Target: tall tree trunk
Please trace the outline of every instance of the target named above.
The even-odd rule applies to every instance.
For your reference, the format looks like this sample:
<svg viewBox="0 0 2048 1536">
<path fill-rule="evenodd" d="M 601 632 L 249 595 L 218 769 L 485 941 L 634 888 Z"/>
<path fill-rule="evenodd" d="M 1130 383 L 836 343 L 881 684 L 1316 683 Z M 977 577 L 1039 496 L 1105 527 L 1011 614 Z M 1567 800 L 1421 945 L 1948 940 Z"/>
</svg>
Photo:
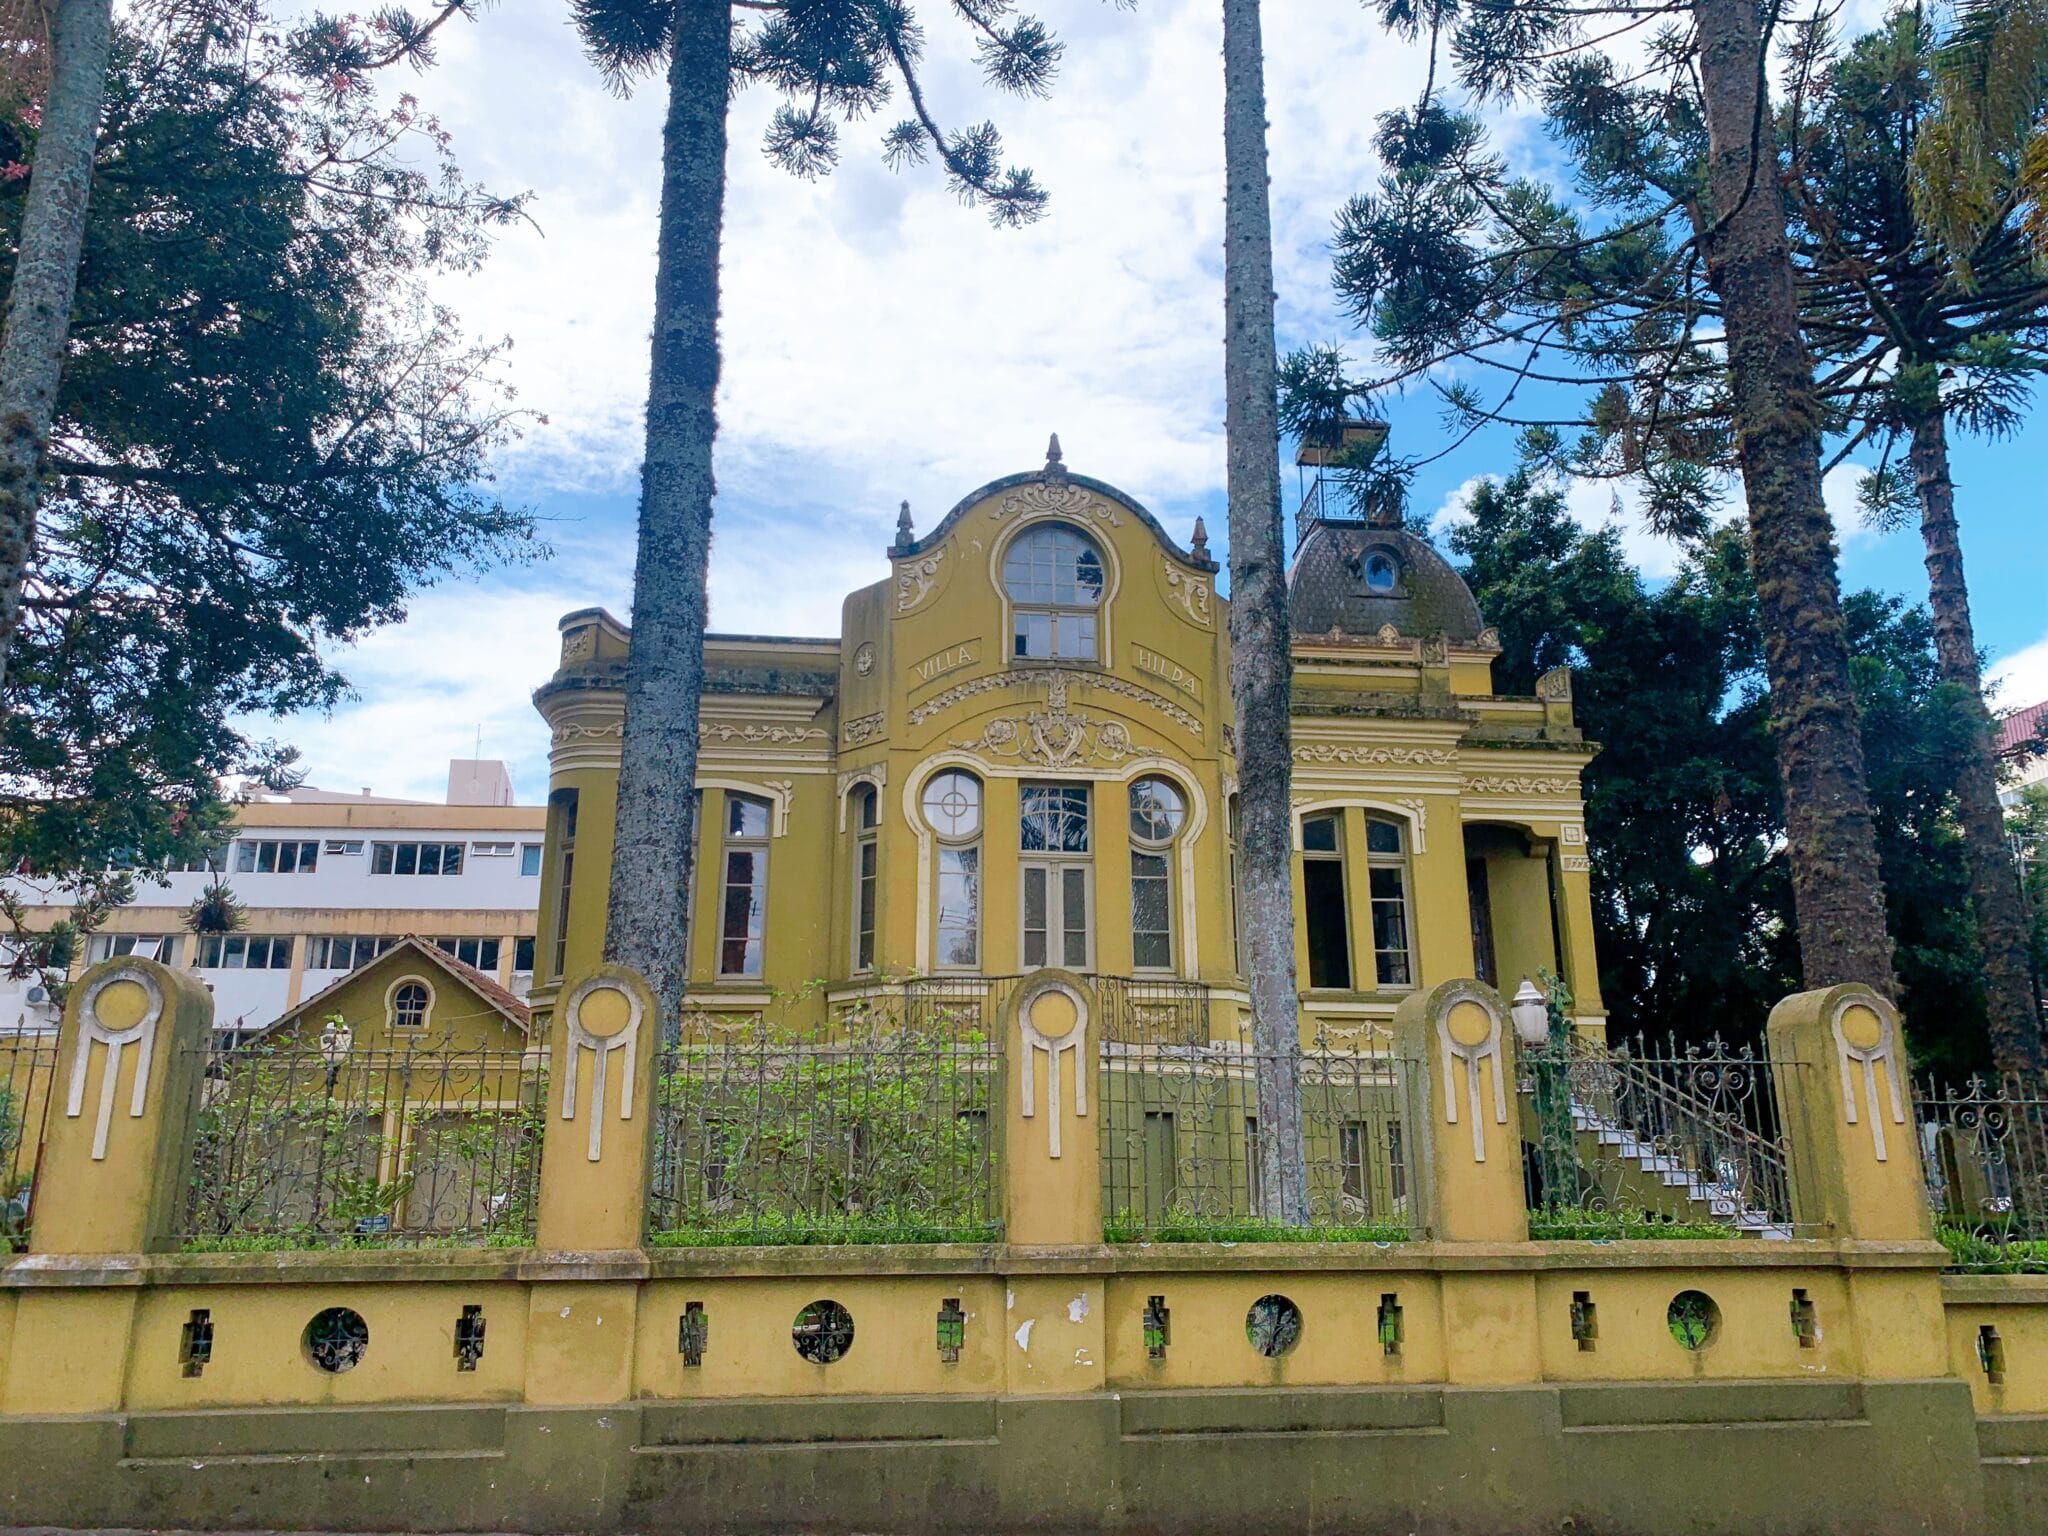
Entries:
<svg viewBox="0 0 2048 1536">
<path fill-rule="evenodd" d="M 677 8 L 664 137 L 655 311 L 616 827 L 609 889 L 605 955 L 642 973 L 662 1006 L 664 1039 L 677 1028 L 688 971 L 687 911 L 697 823 L 696 771 L 714 479 L 715 395 L 720 369 L 717 329 L 731 41 L 731 0 L 684 0 Z"/>
<path fill-rule="evenodd" d="M 111 41 L 111 0 L 58 0 L 51 14 L 49 71 L 0 352 L 0 689 L 4 687 L 12 643 L 19 626 L 24 583 L 34 550 L 37 508 L 61 374 L 86 220 Z"/>
<path fill-rule="evenodd" d="M 1308 1212 L 1299 1087 L 1299 1035 L 1292 890 L 1290 651 L 1278 453 L 1277 368 L 1260 0 L 1224 0 L 1226 215 L 1225 243 L 1227 480 L 1233 695 L 1241 792 L 1240 907 L 1257 1065 L 1260 1178 L 1268 1215 L 1288 1225 L 1306 1225 Z"/>
<path fill-rule="evenodd" d="M 1723 302 L 1734 422 L 1747 506 L 1785 811 L 1804 979 L 1810 988 L 1857 980 L 1893 993 L 1892 955 L 1849 664 L 1832 532 L 1822 493 L 1819 397 L 1801 327 L 1770 134 L 1758 9 L 1752 0 L 1693 0 L 1709 136 L 1711 204 L 1704 247 L 1710 281 Z"/>
<path fill-rule="evenodd" d="M 2027 924 L 1998 795 L 1994 729 L 1984 702 L 1956 517 L 1943 410 L 1937 404 L 1913 421 L 1909 458 L 1918 494 L 1938 664 L 1942 678 L 1962 691 L 1975 718 L 1970 752 L 1957 776 L 1958 811 L 1971 873 L 1972 898 L 1983 957 L 1990 1043 L 2000 1071 L 2040 1071 L 2048 1062 L 2041 1031 L 2038 995 L 2031 968 Z"/>
</svg>

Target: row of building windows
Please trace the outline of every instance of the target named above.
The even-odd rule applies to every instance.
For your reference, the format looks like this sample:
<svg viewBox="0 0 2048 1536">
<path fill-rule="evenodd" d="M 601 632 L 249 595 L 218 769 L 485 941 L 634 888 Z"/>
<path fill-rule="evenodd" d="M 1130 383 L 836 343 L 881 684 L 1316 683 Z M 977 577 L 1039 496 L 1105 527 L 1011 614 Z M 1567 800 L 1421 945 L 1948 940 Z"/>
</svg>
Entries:
<svg viewBox="0 0 2048 1536">
<path fill-rule="evenodd" d="M 434 841 L 368 841 L 372 875 L 460 875 L 468 858 L 518 858 L 521 877 L 537 877 L 541 872 L 542 846 L 539 842 L 483 841 L 471 843 Z M 321 855 L 359 857 L 365 852 L 366 839 L 236 839 L 231 845 L 170 866 L 170 872 L 252 873 L 315 874 Z"/>
<path fill-rule="evenodd" d="M 234 935 L 197 936 L 196 965 L 205 969 L 289 969 L 292 939 L 289 935 Z M 309 935 L 305 963 L 308 970 L 349 971 L 368 963 L 400 941 L 394 936 Z M 180 935 L 95 934 L 87 940 L 87 964 L 133 955 L 175 966 L 182 951 Z M 502 938 L 461 936 L 427 940 L 449 955 L 485 973 L 496 973 L 503 955 Z M 530 973 L 533 969 L 535 940 L 529 937 L 514 938 L 514 972 Z"/>
<path fill-rule="evenodd" d="M 1087 784 L 1024 784 L 1019 789 L 1019 955 L 1026 970 L 1052 965 L 1085 971 L 1092 966 L 1094 927 L 1091 905 L 1093 789 Z M 981 963 L 983 793 L 978 777 L 952 768 L 931 777 L 919 803 L 936 841 L 933 915 L 934 965 L 941 970 L 975 970 Z M 1175 908 L 1171 850 L 1187 824 L 1186 797 L 1170 780 L 1154 776 L 1137 779 L 1127 789 L 1132 954 L 1136 971 L 1170 972 L 1174 968 Z M 730 793 L 725 800 L 719 900 L 718 975 L 750 979 L 763 974 L 771 810 L 768 802 Z M 1342 817 L 1332 813 L 1303 821 L 1304 890 L 1310 987 L 1349 991 L 1355 985 Z M 1372 816 L 1366 820 L 1366 861 L 1372 986 L 1396 989 L 1414 984 L 1405 841 L 1401 823 Z M 879 796 L 874 786 L 860 786 L 854 796 L 853 962 L 856 971 L 870 970 L 876 960 Z M 560 897 L 566 910 L 567 874 Z"/>
</svg>

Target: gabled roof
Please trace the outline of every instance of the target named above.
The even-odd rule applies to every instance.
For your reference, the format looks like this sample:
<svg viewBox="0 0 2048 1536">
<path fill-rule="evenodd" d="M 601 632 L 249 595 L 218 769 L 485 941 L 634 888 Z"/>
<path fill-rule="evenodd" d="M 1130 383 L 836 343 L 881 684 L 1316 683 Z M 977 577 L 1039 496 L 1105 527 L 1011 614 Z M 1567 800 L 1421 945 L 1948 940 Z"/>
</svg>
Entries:
<svg viewBox="0 0 2048 1536">
<path fill-rule="evenodd" d="M 1998 722 L 1997 752 L 2000 757 L 2016 756 L 2028 749 L 2048 724 L 2048 700 L 2019 710 Z"/>
<path fill-rule="evenodd" d="M 408 955 L 424 961 L 461 983 L 528 1037 L 532 1033 L 532 1017 L 527 1004 L 488 975 L 414 935 L 404 935 L 373 960 L 350 971 L 321 990 L 295 1005 L 258 1033 L 265 1035 L 305 1016 L 368 971 L 390 964 L 395 956 Z"/>
</svg>

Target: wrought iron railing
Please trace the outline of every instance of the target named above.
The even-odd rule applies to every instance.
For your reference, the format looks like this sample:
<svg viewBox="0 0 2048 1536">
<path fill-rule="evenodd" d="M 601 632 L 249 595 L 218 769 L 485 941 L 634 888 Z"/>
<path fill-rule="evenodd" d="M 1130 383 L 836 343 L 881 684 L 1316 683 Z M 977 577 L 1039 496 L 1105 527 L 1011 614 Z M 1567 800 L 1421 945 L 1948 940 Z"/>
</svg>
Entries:
<svg viewBox="0 0 2048 1536">
<path fill-rule="evenodd" d="M 1677 1232 L 1782 1238 L 1794 1235 L 1791 1162 L 1779 1122 L 1770 1061 L 1747 1046 L 1731 1047 L 1718 1039 L 1690 1047 L 1641 1039 L 1611 1047 L 1567 1032 L 1546 1046 L 1524 1051 L 1520 1059 L 1527 1201 L 1533 1235 L 1547 1237 L 1661 1235 Z"/>
<path fill-rule="evenodd" d="M 0 1034 L 0 1253 L 25 1247 L 32 1213 L 35 1179 L 56 1063 L 57 1037 L 54 1033 Z"/>
<path fill-rule="evenodd" d="M 214 1249 L 405 1245 L 524 1245 L 532 1240 L 544 1123 L 545 1073 L 537 1056 L 512 1051 L 358 1050 L 327 1059 L 316 1047 L 253 1044 L 206 1051 L 190 1183 L 179 1234 L 189 1247 Z"/>
<path fill-rule="evenodd" d="M 729 1018 L 699 1012 L 687 1019 L 680 1042 L 659 1054 L 655 1092 L 655 1153 L 649 1204 L 649 1240 L 663 1244 L 987 1241 L 1001 1233 L 994 1116 L 1001 1114 L 1001 1052 L 993 1025 L 1008 978 L 961 977 L 876 986 L 836 1005 L 826 1032 L 784 1027 L 755 1014 Z"/>
<path fill-rule="evenodd" d="M 1954 1268 L 1970 1271 L 2048 1273 L 2048 1088 L 2039 1080 L 2016 1073 L 1974 1078 L 1959 1086 L 1924 1077 L 1912 1085 L 1920 1155 L 1936 1231 L 1950 1251 Z"/>
<path fill-rule="evenodd" d="M 1376 1051 L 1368 1033 L 1342 1039 L 1327 1035 L 1290 1057 L 1259 1054 L 1231 1023 L 1227 1040 L 1213 1038 L 1205 994 L 1158 983 L 1159 992 L 1132 991 L 1126 1007 L 1104 1006 L 1098 1088 L 1106 1231 L 1111 1240 L 1229 1240 L 1309 1236 L 1333 1240 L 1396 1240 L 1422 1234 L 1427 1221 L 1411 1199 L 1410 1161 L 1422 1077 L 1403 1059 Z M 1259 1079 L 1291 1062 L 1298 1084 L 1310 1220 L 1307 1229 L 1278 1228 L 1261 1179 Z"/>
</svg>

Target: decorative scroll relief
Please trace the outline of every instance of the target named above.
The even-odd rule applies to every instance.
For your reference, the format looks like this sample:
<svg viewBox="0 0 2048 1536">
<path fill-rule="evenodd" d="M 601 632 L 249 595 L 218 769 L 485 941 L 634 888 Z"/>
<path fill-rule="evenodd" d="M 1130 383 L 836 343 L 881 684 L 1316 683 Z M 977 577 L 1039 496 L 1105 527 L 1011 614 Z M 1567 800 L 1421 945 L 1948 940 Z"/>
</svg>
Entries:
<svg viewBox="0 0 2048 1536">
<path fill-rule="evenodd" d="M 1017 1011 L 1018 1026 L 1026 1051 L 1021 1086 L 1020 1113 L 1027 1121 L 1036 1117 L 1036 1083 L 1038 1058 L 1043 1054 L 1047 1066 L 1048 1156 L 1056 1160 L 1062 1156 L 1061 1057 L 1072 1058 L 1075 1111 L 1076 1117 L 1087 1117 L 1088 1059 L 1083 1052 L 1088 1018 L 1086 999 L 1077 990 L 1060 980 L 1048 980 L 1022 999 Z"/>
<path fill-rule="evenodd" d="M 723 742 L 741 741 L 750 744 L 796 744 L 829 739 L 824 728 L 814 727 L 751 724 L 740 726 L 725 724 L 705 724 L 700 728 L 703 740 Z"/>
<path fill-rule="evenodd" d="M 1584 825 L 1577 823 L 1565 823 L 1560 826 L 1560 841 L 1567 846 L 1583 846 L 1586 841 Z"/>
<path fill-rule="evenodd" d="M 561 1118 L 566 1121 L 576 1118 L 581 1060 L 586 1050 L 593 1054 L 590 1119 L 587 1144 L 588 1161 L 601 1160 L 605 1101 L 611 1055 L 623 1052 L 619 1075 L 618 1119 L 628 1122 L 632 1117 L 635 1044 L 642 1020 L 642 1005 L 637 995 L 608 976 L 595 975 L 582 982 L 570 996 L 562 1012 L 566 1021 L 567 1035 Z"/>
<path fill-rule="evenodd" d="M 1427 800 L 1421 797 L 1397 798 L 1392 803 L 1409 813 L 1414 836 L 1415 850 L 1418 854 L 1427 854 Z"/>
<path fill-rule="evenodd" d="M 1202 627 L 1210 627 L 1212 623 L 1210 582 L 1208 577 L 1188 575 L 1168 559 L 1164 564 L 1164 576 L 1171 598 L 1177 602 L 1192 622 Z"/>
<path fill-rule="evenodd" d="M 936 585 L 942 565 L 945 551 L 943 547 L 926 555 L 899 564 L 896 575 L 897 608 L 899 613 L 908 613 L 918 608 Z"/>
<path fill-rule="evenodd" d="M 164 998 L 158 983 L 139 967 L 105 973 L 89 988 L 80 1004 L 81 1030 L 67 1091 L 66 1117 L 74 1119 L 81 1117 L 90 1057 L 95 1041 L 104 1047 L 105 1058 L 91 1156 L 95 1162 L 106 1158 L 117 1080 L 125 1052 L 132 1044 L 137 1050 L 128 1114 L 133 1118 L 143 1117 L 157 1025 L 163 1012 Z"/>
<path fill-rule="evenodd" d="M 1450 766 L 1458 762 L 1455 749 L 1351 746 L 1324 744 L 1309 744 L 1294 747 L 1293 754 L 1296 760 L 1307 763 L 1364 766 L 1399 764 Z"/>
<path fill-rule="evenodd" d="M 1111 528 L 1122 528 L 1122 518 L 1113 505 L 1091 492 L 1066 480 L 1061 476 L 1023 485 L 1006 494 L 990 512 L 991 521 L 999 522 L 1008 517 L 1064 516 L 1080 519 L 1091 518 Z"/>
<path fill-rule="evenodd" d="M 1583 854 L 1566 854 L 1561 857 L 1562 870 L 1567 873 L 1590 873 L 1590 857 Z"/>
<path fill-rule="evenodd" d="M 1544 673 L 1536 680 L 1536 693 L 1538 698 L 1550 702 L 1570 702 L 1572 698 L 1572 675 L 1568 667 L 1559 667 Z"/>
<path fill-rule="evenodd" d="M 1443 667 L 1448 665 L 1448 640 L 1445 632 L 1439 631 L 1426 638 L 1422 643 L 1420 653 L 1421 665 L 1428 667 Z"/>
<path fill-rule="evenodd" d="M 621 740 L 623 733 L 623 720 L 602 724 L 586 724 L 572 721 L 556 726 L 551 735 L 551 744 L 556 747 L 583 741 Z"/>
<path fill-rule="evenodd" d="M 848 720 L 842 727 L 842 739 L 847 746 L 862 745 L 883 735 L 885 726 L 885 714 L 880 711 Z"/>
<path fill-rule="evenodd" d="M 1441 1051 L 1446 1120 L 1458 1124 L 1459 1108 L 1453 1063 L 1462 1059 L 1466 1069 L 1466 1098 L 1472 1132 L 1474 1162 L 1485 1162 L 1481 1080 L 1482 1066 L 1490 1058 L 1493 1068 L 1493 1104 L 1495 1124 L 1507 1125 L 1506 1072 L 1501 1019 L 1495 1008 L 1476 988 L 1455 984 L 1445 993 L 1445 1002 L 1436 1022 Z"/>
<path fill-rule="evenodd" d="M 591 625 L 567 632 L 563 637 L 560 655 L 561 663 L 567 664 L 590 659 L 595 656 L 597 633 L 596 625 Z"/>
<path fill-rule="evenodd" d="M 1876 1161 L 1889 1160 L 1876 1077 L 1879 1063 L 1884 1066 L 1892 1124 L 1905 1125 L 1906 1119 L 1900 1084 L 1896 1014 L 1885 1000 L 1873 993 L 1847 997 L 1837 1005 L 1829 1022 L 1836 1047 L 1847 1123 L 1859 1123 L 1859 1103 L 1867 1109 Z M 1859 1096 L 1856 1085 L 1859 1066 L 1862 1092 Z"/>
<path fill-rule="evenodd" d="M 1165 697 L 1120 678 L 1092 672 L 1070 673 L 1054 668 L 1033 668 L 1001 671 L 973 678 L 941 691 L 908 711 L 907 724 L 913 728 L 956 704 L 984 694 L 1040 684 L 1051 688 L 1056 681 L 1064 687 L 1070 679 L 1093 689 L 1111 693 L 1144 704 L 1162 714 L 1195 736 L 1202 734 L 1201 722 L 1192 713 Z"/>
<path fill-rule="evenodd" d="M 1576 794 L 1579 786 L 1575 779 L 1542 777 L 1492 776 L 1465 778 L 1462 788 L 1466 794 L 1486 795 L 1559 796 Z"/>
<path fill-rule="evenodd" d="M 1067 703 L 1067 680 L 1064 674 L 1053 673 L 1046 706 L 1019 717 L 1004 717 L 988 721 L 978 739 L 952 742 L 955 747 L 992 758 L 1010 757 L 1052 769 L 1069 768 L 1092 758 L 1116 764 L 1133 755 L 1134 749 L 1127 727 L 1116 721 L 1099 721 L 1079 710 L 1070 710 Z"/>
</svg>

